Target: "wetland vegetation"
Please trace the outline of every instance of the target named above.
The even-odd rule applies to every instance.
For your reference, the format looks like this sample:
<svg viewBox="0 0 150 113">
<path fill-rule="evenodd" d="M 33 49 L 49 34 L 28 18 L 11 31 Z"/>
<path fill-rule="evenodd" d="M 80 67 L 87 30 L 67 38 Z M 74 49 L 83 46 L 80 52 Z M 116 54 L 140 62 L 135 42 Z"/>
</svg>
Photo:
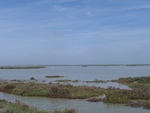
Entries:
<svg viewBox="0 0 150 113">
<path fill-rule="evenodd" d="M 137 83 L 146 84 L 150 84 L 150 76 L 144 76 L 140 77 L 130 77 L 124 78 L 120 78 L 117 80 L 111 80 L 112 82 L 116 82 L 124 84 L 131 84 L 135 83 L 133 84 Z"/>
<path fill-rule="evenodd" d="M 55 76 L 45 76 L 45 78 L 61 78 L 65 76 L 53 75 Z"/>
<path fill-rule="evenodd" d="M 69 85 L 59 84 L 49 84 L 37 83 L 31 82 L 29 83 L 5 83 L 1 85 L 0 86 L 0 91 L 14 94 L 18 95 L 29 96 L 44 96 L 56 98 L 62 98 L 79 99 L 86 99 L 86 98 L 98 96 L 104 94 L 105 89 L 96 87 L 82 86 L 75 86 L 68 84 Z"/>
<path fill-rule="evenodd" d="M 122 89 L 113 87 L 103 88 L 92 86 L 75 86 L 68 84 L 67 85 L 56 83 L 58 84 L 52 84 L 54 83 L 48 84 L 32 82 L 25 83 L 23 82 L 17 82 L 17 81 L 13 83 L 7 82 L 1 83 L 0 87 L 0 91 L 3 92 L 10 93 L 18 95 L 27 96 L 42 96 L 55 98 L 59 98 L 78 99 L 87 99 L 87 101 L 94 102 L 103 101 L 101 102 L 108 103 L 117 104 L 121 104 L 133 107 L 142 107 L 148 109 L 150 109 L 150 101 L 149 103 L 150 97 L 150 78 L 148 75 L 147 77 L 143 76 L 144 77 L 134 77 L 120 78 L 117 80 L 112 80 L 112 82 L 116 82 L 127 85 L 132 89 Z M 58 82 L 78 82 L 78 80 L 55 80 Z M 93 81 L 88 81 L 87 83 L 97 82 L 98 83 L 103 83 L 104 81 L 95 79 L 97 80 Z M 102 95 L 106 95 L 105 96 L 104 98 L 99 98 L 97 97 Z"/>
<path fill-rule="evenodd" d="M 106 88 L 108 89 L 106 93 L 106 98 L 104 100 L 105 103 L 114 103 L 125 104 L 132 107 L 142 107 L 148 109 L 150 109 L 150 101 L 149 103 L 150 97 L 150 76 L 145 77 L 145 76 L 141 77 L 134 77 L 120 78 L 117 80 L 113 80 L 111 81 L 116 82 L 127 85 L 131 88 L 131 90 L 115 88 L 113 87 Z"/>
<path fill-rule="evenodd" d="M 66 79 L 62 79 L 60 80 L 55 80 L 55 82 L 79 82 L 79 80 L 70 80 Z"/>
<path fill-rule="evenodd" d="M 107 83 L 109 81 L 105 81 L 96 79 L 93 81 L 85 81 L 83 82 L 90 83 Z"/>
</svg>

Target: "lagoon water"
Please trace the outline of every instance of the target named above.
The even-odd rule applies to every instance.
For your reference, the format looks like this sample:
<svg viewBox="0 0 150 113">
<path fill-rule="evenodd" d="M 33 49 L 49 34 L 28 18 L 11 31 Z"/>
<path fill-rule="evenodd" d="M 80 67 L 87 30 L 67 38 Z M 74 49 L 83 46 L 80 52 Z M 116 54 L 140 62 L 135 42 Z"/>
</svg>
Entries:
<svg viewBox="0 0 150 113">
<path fill-rule="evenodd" d="M 28 80 L 32 77 L 36 78 L 39 82 L 46 81 L 46 83 L 52 82 L 55 83 L 55 80 L 63 79 L 76 80 L 80 80 L 80 81 L 76 83 L 71 83 L 71 82 L 68 84 L 79 85 L 84 85 L 102 87 L 106 88 L 110 86 L 112 86 L 122 88 L 128 88 L 127 86 L 121 85 L 117 83 L 111 83 L 113 82 L 94 84 L 96 83 L 87 83 L 83 81 L 91 81 L 96 79 L 101 80 L 108 80 L 117 79 L 123 77 L 133 77 L 146 76 L 150 76 L 150 66 L 90 66 L 86 67 L 76 66 L 47 66 L 46 68 L 36 69 L 1 69 L 0 72 L 0 77 L 1 79 L 10 80 L 15 80 L 13 79 L 20 80 Z M 56 109 L 60 109 L 62 110 L 66 108 L 73 108 L 77 109 L 78 113 L 127 113 L 131 113 L 135 112 L 138 113 L 144 112 L 142 113 L 150 113 L 150 110 L 148 110 L 141 108 L 134 108 L 122 105 L 110 104 L 105 104 L 102 102 L 96 102 L 96 103 L 85 101 L 87 100 L 79 99 L 65 99 L 41 97 L 33 97 L 19 96 L 0 92 L 0 97 L 1 99 L 5 99 L 9 101 L 15 101 L 15 99 L 18 99 L 25 103 L 36 107 L 43 110 L 52 111 Z M 52 76 L 54 75 L 65 76 L 62 78 L 45 78 L 45 76 Z M 65 83 L 63 84 L 67 84 L 69 83 Z"/>
</svg>

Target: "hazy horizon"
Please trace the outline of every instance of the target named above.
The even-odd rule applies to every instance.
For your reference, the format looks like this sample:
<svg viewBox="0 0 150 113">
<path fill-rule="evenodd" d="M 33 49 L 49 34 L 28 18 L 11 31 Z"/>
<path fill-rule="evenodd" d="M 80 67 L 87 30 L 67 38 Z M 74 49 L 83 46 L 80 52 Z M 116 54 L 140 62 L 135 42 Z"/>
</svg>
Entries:
<svg viewBox="0 0 150 113">
<path fill-rule="evenodd" d="M 28 66 L 32 66 L 30 67 L 35 66 L 150 66 L 150 64 L 52 64 L 48 65 L 50 64 L 40 65 L 42 64 L 38 65 L 34 65 L 30 64 L 31 65 L 0 65 L 1 68 L 2 66 L 6 67 L 9 66 L 7 67 L 11 66 L 9 67 L 22 66 L 26 66 L 24 67 Z"/>
<path fill-rule="evenodd" d="M 95 64 L 99 65 L 106 64 L 150 64 L 150 21 L 149 23 L 150 15 L 150 0 L 128 0 L 124 1 L 108 0 L 103 1 L 101 0 L 35 0 L 1 0 L 0 5 L 0 65 L 74 65 Z"/>
</svg>

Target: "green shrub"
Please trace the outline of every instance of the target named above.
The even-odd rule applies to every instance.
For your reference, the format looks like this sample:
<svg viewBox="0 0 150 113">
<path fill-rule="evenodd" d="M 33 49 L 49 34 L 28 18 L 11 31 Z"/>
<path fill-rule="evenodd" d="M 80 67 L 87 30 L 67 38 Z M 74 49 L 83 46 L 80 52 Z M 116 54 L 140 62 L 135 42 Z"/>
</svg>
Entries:
<svg viewBox="0 0 150 113">
<path fill-rule="evenodd" d="M 12 92 L 14 94 L 18 95 L 22 95 L 26 92 L 25 91 L 24 89 L 19 89 L 15 88 Z"/>
<path fill-rule="evenodd" d="M 40 90 L 42 91 L 35 90 L 22 94 L 25 96 L 48 96 L 50 94 L 48 92 L 43 90 L 44 91 Z"/>
<path fill-rule="evenodd" d="M 150 76 L 144 77 L 146 76 L 141 76 L 143 77 L 130 77 L 124 78 L 120 78 L 117 80 L 111 80 L 113 81 L 121 83 L 137 83 L 135 82 L 139 83 L 142 83 L 147 84 L 145 83 L 150 83 Z"/>
<path fill-rule="evenodd" d="M 52 86 L 51 88 L 51 92 L 55 94 L 57 94 L 59 91 L 58 86 Z"/>
<path fill-rule="evenodd" d="M 68 88 L 64 88 L 60 90 L 60 94 L 63 95 L 69 95 L 71 92 Z"/>
<path fill-rule="evenodd" d="M 3 86 L 3 89 L 6 90 L 12 89 L 16 87 L 12 84 L 7 84 Z"/>
<path fill-rule="evenodd" d="M 130 100 L 128 96 L 128 91 L 126 90 L 114 90 L 110 91 L 106 93 L 106 97 L 104 101 L 104 102 L 109 103 L 117 103 L 121 104 L 122 103 L 126 103 L 130 102 Z"/>
<path fill-rule="evenodd" d="M 130 102 L 128 97 L 124 96 L 125 97 L 118 97 L 113 95 L 108 97 L 107 95 L 107 97 L 104 101 L 104 102 L 109 103 L 115 103 L 119 104 L 126 103 Z"/>
<path fill-rule="evenodd" d="M 33 77 L 31 77 L 30 80 L 37 80 Z"/>
</svg>

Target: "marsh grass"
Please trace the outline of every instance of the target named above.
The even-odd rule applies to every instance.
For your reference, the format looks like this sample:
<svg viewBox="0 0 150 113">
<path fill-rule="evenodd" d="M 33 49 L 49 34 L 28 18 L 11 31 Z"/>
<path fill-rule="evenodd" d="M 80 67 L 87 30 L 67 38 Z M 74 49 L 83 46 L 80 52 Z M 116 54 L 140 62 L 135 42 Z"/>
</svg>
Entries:
<svg viewBox="0 0 150 113">
<path fill-rule="evenodd" d="M 67 80 L 60 79 L 62 80 L 55 80 L 55 82 L 79 82 L 79 80 L 71 80 L 65 79 Z"/>
<path fill-rule="evenodd" d="M 23 82 L 23 80 L 19 80 L 14 79 L 10 80 L 10 82 Z"/>
<path fill-rule="evenodd" d="M 55 75 L 53 76 L 45 76 L 45 78 L 63 78 L 64 76 Z"/>
<path fill-rule="evenodd" d="M 112 80 L 112 82 L 125 83 L 125 84 L 132 83 L 137 83 L 146 84 L 150 84 L 150 76 L 144 76 L 140 77 L 130 77 L 124 78 L 120 78 L 117 80 Z"/>
<path fill-rule="evenodd" d="M 130 101 L 129 97 L 128 99 L 128 94 L 127 90 L 113 90 L 106 93 L 106 98 L 104 100 L 105 103 L 109 103 L 120 104 L 129 103 Z"/>
<path fill-rule="evenodd" d="M 117 80 L 112 80 L 112 82 L 116 82 L 127 85 L 132 89 L 130 90 L 120 90 L 122 89 L 116 90 L 117 89 L 112 90 L 108 93 L 106 95 L 106 102 L 114 103 L 115 100 L 116 104 L 118 101 L 118 104 L 120 100 L 138 100 L 136 99 L 149 100 L 150 98 L 150 76 L 145 77 L 145 76 L 141 77 L 134 77 L 120 78 Z M 134 106 L 141 106 L 140 103 L 136 102 L 137 103 L 132 103 L 131 106 L 133 105 Z M 123 95 L 123 98 L 120 96 Z M 145 104 L 143 105 L 147 105 L 149 104 Z M 123 102 L 124 104 L 124 101 Z"/>
<path fill-rule="evenodd" d="M 87 83 L 107 83 L 109 81 L 105 81 L 96 79 L 93 81 L 84 81 Z"/>
<path fill-rule="evenodd" d="M 140 85 L 136 85 L 136 87 L 134 86 L 135 87 L 131 89 L 133 90 L 122 89 L 110 87 L 108 88 L 106 93 L 106 97 L 104 101 L 104 102 L 109 103 L 120 103 L 118 104 L 122 103 L 125 104 L 123 103 L 128 103 L 132 101 L 133 100 L 139 100 L 137 99 L 145 100 L 149 100 L 150 98 L 150 88 L 146 85 L 142 85 L 141 87 L 141 83 Z"/>
<path fill-rule="evenodd" d="M 132 80 L 132 82 L 122 82 L 124 83 L 128 83 L 128 84 L 131 89 L 129 90 L 125 89 L 121 89 L 113 87 L 108 87 L 107 89 L 91 86 L 93 87 L 85 86 L 75 86 L 68 84 L 67 85 L 61 84 L 47 84 L 31 82 L 29 83 L 4 83 L 0 85 L 0 91 L 5 92 L 11 93 L 19 95 L 30 96 L 43 96 L 56 98 L 60 98 L 79 99 L 85 99 L 89 98 L 91 99 L 87 99 L 91 102 L 103 101 L 104 103 L 123 104 L 127 104 L 132 107 L 142 107 L 148 109 L 150 109 L 150 103 L 148 102 L 144 103 L 138 102 L 139 101 L 133 103 L 133 101 L 138 100 L 150 100 L 150 85 L 148 82 L 139 82 L 140 79 L 136 79 L 137 82 L 135 84 L 135 77 L 134 80 Z M 105 94 L 105 98 L 104 99 L 98 98 L 95 97 Z M 121 80 L 126 81 L 126 79 L 118 79 Z M 127 81 L 131 81 L 128 77 Z M 144 76 L 144 81 L 145 81 L 146 78 Z M 70 81 L 72 80 L 68 80 L 66 81 Z M 143 77 L 142 80 L 143 81 Z"/>
<path fill-rule="evenodd" d="M 29 96 L 44 96 L 58 98 L 64 98 L 81 99 L 85 99 L 91 97 L 99 96 L 105 93 L 105 89 L 96 87 L 82 86 L 73 86 L 69 84 L 68 85 L 58 84 L 50 84 L 36 83 L 30 82 L 32 83 L 18 83 L 20 84 L 9 83 L 1 85 L 0 86 L 0 91 L 5 92 L 6 92 L 18 95 Z"/>
</svg>

